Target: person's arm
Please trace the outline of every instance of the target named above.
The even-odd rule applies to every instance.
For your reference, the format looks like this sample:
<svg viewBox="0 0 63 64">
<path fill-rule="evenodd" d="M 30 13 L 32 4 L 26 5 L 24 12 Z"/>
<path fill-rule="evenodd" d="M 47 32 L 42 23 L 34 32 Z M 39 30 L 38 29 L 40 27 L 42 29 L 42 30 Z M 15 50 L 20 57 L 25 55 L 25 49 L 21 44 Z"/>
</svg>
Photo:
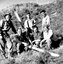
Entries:
<svg viewBox="0 0 63 64">
<path fill-rule="evenodd" d="M 7 27 L 7 29 L 4 25 L 4 29 L 1 30 L 5 31 L 9 31 L 10 27 Z"/>
<path fill-rule="evenodd" d="M 47 22 L 45 18 L 43 18 L 42 21 L 42 31 L 44 31 L 44 27 L 45 28 L 47 24 L 45 23 Z"/>
<path fill-rule="evenodd" d="M 48 15 L 46 19 L 47 19 L 47 25 L 51 26 L 50 25 L 50 17 Z"/>
<path fill-rule="evenodd" d="M 3 21 L 4 20 L 0 20 L 0 27 L 2 27 Z"/>
<path fill-rule="evenodd" d="M 24 28 L 27 32 L 28 27 L 27 24 L 27 19 L 24 23 Z"/>
</svg>

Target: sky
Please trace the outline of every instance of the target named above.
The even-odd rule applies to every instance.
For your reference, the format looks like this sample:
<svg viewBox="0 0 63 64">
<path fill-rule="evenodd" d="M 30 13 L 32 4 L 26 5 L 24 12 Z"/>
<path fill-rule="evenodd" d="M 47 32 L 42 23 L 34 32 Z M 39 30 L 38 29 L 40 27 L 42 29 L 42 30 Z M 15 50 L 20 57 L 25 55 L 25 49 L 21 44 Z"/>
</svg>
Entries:
<svg viewBox="0 0 63 64">
<path fill-rule="evenodd" d="M 37 3 L 41 5 L 46 4 L 50 2 L 53 2 L 55 0 L 0 0 L 0 10 L 1 10 L 14 4 L 26 3 L 30 2 Z"/>
</svg>

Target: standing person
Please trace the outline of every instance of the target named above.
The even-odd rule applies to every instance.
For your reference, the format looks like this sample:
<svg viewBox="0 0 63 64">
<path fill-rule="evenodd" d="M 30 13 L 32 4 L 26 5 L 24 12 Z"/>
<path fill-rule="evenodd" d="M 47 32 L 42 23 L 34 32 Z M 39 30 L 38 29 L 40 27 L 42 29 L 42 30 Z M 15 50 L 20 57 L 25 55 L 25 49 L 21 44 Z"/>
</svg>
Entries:
<svg viewBox="0 0 63 64">
<path fill-rule="evenodd" d="M 33 23 L 31 19 L 30 18 L 30 14 L 27 14 L 26 16 L 27 18 L 25 22 L 24 23 L 24 27 L 27 33 L 27 38 L 32 41 L 34 38 L 33 39 L 33 35 L 30 34 L 33 32 Z"/>
<path fill-rule="evenodd" d="M 44 33 L 44 29 L 45 30 L 48 25 L 50 29 L 50 18 L 48 14 L 47 15 L 45 10 L 43 10 L 41 11 L 42 21 L 42 30 Z"/>
<path fill-rule="evenodd" d="M 6 38 L 9 38 L 10 37 L 8 33 L 8 32 L 11 28 L 13 32 L 16 33 L 16 30 L 14 26 L 13 25 L 11 18 L 12 17 L 11 14 L 5 14 L 4 17 L 4 19 L 1 19 L 0 23 L 0 27 L 1 31 L 0 29 L 2 38 L 4 45 L 3 47 L 4 53 L 5 56 L 5 51 L 6 41 L 7 43 Z"/>
<path fill-rule="evenodd" d="M 42 42 L 44 42 L 46 40 L 48 48 L 50 48 L 50 41 L 51 43 L 50 38 L 52 35 L 53 34 L 51 29 L 50 26 L 50 17 L 47 15 L 45 10 L 42 10 L 41 12 L 42 18 L 43 16 L 42 22 L 42 26 L 43 38 L 44 38 L 40 43 L 40 47 L 42 47 Z"/>
<path fill-rule="evenodd" d="M 27 14 L 26 17 L 27 18 L 25 22 L 24 23 L 24 27 L 25 29 L 29 28 L 32 29 L 32 22 L 30 18 L 30 14 Z"/>
</svg>

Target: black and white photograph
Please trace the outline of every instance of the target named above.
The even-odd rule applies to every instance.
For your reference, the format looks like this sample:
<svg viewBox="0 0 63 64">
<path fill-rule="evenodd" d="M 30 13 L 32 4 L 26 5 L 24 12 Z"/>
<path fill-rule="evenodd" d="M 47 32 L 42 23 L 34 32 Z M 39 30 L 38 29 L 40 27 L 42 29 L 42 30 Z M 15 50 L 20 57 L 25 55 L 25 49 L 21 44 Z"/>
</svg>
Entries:
<svg viewBox="0 0 63 64">
<path fill-rule="evenodd" d="M 0 64 L 63 64 L 63 0 L 0 0 Z"/>
</svg>

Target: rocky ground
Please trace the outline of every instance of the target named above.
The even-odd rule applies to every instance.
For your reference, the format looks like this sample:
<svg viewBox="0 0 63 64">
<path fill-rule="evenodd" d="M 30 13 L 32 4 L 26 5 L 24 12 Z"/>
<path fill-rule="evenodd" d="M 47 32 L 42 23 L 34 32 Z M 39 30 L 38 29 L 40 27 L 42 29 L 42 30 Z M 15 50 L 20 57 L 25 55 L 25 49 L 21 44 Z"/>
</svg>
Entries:
<svg viewBox="0 0 63 64">
<path fill-rule="evenodd" d="M 24 52 L 20 54 L 21 55 L 14 57 L 16 58 L 8 59 L 4 59 L 0 54 L 0 64 L 63 64 L 63 52 L 60 57 L 56 58 L 51 56 L 50 54 L 46 53 L 42 53 L 35 51 L 31 50 L 31 51 Z"/>
</svg>

